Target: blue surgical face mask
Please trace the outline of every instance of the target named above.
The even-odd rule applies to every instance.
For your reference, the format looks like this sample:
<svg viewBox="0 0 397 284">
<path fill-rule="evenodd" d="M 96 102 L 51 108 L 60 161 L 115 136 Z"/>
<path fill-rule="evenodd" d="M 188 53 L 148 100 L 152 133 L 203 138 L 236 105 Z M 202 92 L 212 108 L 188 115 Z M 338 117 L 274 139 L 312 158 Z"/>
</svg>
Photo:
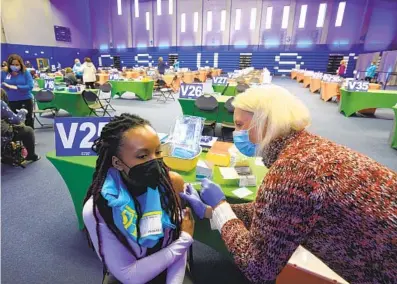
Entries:
<svg viewBox="0 0 397 284">
<path fill-rule="evenodd" d="M 17 66 L 11 65 L 10 68 L 13 72 L 17 72 L 20 71 L 21 67 L 19 66 Z"/>
<path fill-rule="evenodd" d="M 233 134 L 233 140 L 235 145 L 239 151 L 243 154 L 247 156 L 252 157 L 255 155 L 256 151 L 257 145 L 253 143 L 249 140 L 249 135 L 248 130 L 242 130 L 238 131 L 234 131 Z"/>
</svg>

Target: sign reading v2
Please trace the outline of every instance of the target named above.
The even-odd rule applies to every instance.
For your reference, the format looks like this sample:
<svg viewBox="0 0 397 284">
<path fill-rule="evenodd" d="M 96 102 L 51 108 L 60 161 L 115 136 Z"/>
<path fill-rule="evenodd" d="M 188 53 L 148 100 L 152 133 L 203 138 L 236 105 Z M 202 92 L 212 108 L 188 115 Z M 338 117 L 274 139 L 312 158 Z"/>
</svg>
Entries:
<svg viewBox="0 0 397 284">
<path fill-rule="evenodd" d="M 111 119 L 111 117 L 75 117 L 71 118 L 55 118 L 55 133 L 56 155 L 59 156 L 84 156 L 97 155 L 91 149 L 92 146 L 95 139 L 99 137 L 103 128 Z"/>
<path fill-rule="evenodd" d="M 180 98 L 196 99 L 197 98 L 203 95 L 203 84 L 182 84 L 180 90 Z"/>
<path fill-rule="evenodd" d="M 349 91 L 366 92 L 368 91 L 369 87 L 369 82 L 363 81 L 350 80 L 348 81 L 347 82 L 347 90 Z"/>
</svg>

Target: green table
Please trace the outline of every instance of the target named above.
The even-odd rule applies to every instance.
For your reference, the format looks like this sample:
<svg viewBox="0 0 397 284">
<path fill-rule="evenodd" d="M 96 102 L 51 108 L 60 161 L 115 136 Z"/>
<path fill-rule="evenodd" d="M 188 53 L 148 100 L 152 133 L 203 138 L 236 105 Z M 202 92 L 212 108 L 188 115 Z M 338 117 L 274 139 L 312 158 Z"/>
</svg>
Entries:
<svg viewBox="0 0 397 284">
<path fill-rule="evenodd" d="M 394 128 L 393 128 L 390 136 L 391 142 L 391 147 L 397 149 L 397 104 L 392 108 L 394 111 L 395 116 L 394 121 Z"/>
<path fill-rule="evenodd" d="M 83 200 L 91 183 L 97 157 L 93 156 L 85 157 L 81 156 L 69 157 L 57 157 L 54 151 L 48 153 L 47 157 L 61 175 L 67 186 L 74 204 L 75 212 L 77 216 L 79 229 L 83 229 L 84 226 L 82 216 Z M 196 220 L 195 231 L 195 238 L 221 252 L 228 254 L 227 250 L 217 231 L 211 231 L 209 221 L 207 220 Z M 256 197 L 257 187 L 249 187 L 253 193 L 245 198 L 241 199 L 233 195 L 232 191 L 238 187 L 238 185 L 222 185 L 222 188 L 227 198 L 230 203 L 241 203 L 253 201 Z M 268 170 L 263 166 L 256 165 L 254 158 L 250 158 L 250 165 L 257 179 L 258 187 Z M 195 170 L 187 173 L 179 172 L 186 182 L 195 182 Z M 219 168 L 214 168 L 214 181 L 218 183 L 223 183 L 219 172 Z M 193 185 L 200 191 L 199 184 Z M 205 159 L 205 153 L 203 153 L 200 159 Z"/>
<path fill-rule="evenodd" d="M 218 115 L 216 120 L 218 123 L 227 122 L 233 122 L 233 114 L 229 114 L 225 108 L 224 105 L 226 101 L 231 98 L 225 96 L 217 96 L 216 98 L 218 102 Z M 179 98 L 178 100 L 181 106 L 183 114 L 186 115 L 195 115 L 195 100 L 193 99 L 189 99 Z M 196 115 L 199 116 L 201 115 Z"/>
<path fill-rule="evenodd" d="M 56 91 L 53 91 L 55 98 L 52 102 L 48 103 L 37 103 L 39 109 L 42 110 L 49 108 L 63 109 L 75 117 L 84 117 L 90 115 L 90 110 L 82 97 L 81 92 Z M 40 89 L 35 89 L 32 92 L 35 96 Z"/>
<path fill-rule="evenodd" d="M 142 100 L 148 100 L 152 99 L 154 81 L 149 81 L 145 82 L 141 81 L 108 81 L 111 83 L 112 87 L 112 97 L 116 95 L 120 95 L 120 96 L 125 92 L 129 91 L 135 93 L 137 97 L 138 97 Z"/>
<path fill-rule="evenodd" d="M 64 82 L 64 80 L 63 76 L 56 76 L 55 78 L 55 82 Z"/>
<path fill-rule="evenodd" d="M 389 90 L 376 90 L 365 92 L 351 92 L 341 87 L 341 99 L 339 107 L 339 111 L 344 113 L 345 116 L 348 117 L 352 115 L 358 111 L 371 108 L 391 108 L 397 104 L 397 91 Z"/>
<path fill-rule="evenodd" d="M 45 79 L 40 78 L 36 78 L 38 79 L 35 79 L 38 84 L 38 86 L 40 89 L 44 89 L 44 83 L 45 85 L 44 80 Z"/>
<path fill-rule="evenodd" d="M 230 86 L 230 84 L 227 88 L 226 92 L 222 95 L 227 96 L 236 96 L 237 92 L 236 86 Z M 212 84 L 214 85 L 212 85 L 214 92 L 221 93 L 223 92 L 226 87 L 226 85 Z"/>
</svg>

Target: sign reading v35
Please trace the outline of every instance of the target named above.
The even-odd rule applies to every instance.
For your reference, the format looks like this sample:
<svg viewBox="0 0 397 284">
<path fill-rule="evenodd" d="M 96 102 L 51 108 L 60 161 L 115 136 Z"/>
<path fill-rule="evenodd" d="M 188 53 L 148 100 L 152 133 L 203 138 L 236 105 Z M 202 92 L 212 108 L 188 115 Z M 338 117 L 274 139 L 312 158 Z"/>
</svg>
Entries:
<svg viewBox="0 0 397 284">
<path fill-rule="evenodd" d="M 347 83 L 347 91 L 365 92 L 367 92 L 369 88 L 369 82 L 364 81 L 348 80 Z"/>
<path fill-rule="evenodd" d="M 195 99 L 203 95 L 203 84 L 182 84 L 180 90 L 180 98 L 193 99 Z"/>
<path fill-rule="evenodd" d="M 55 133 L 56 155 L 59 156 L 84 156 L 97 155 L 91 149 L 92 146 L 95 139 L 99 137 L 103 128 L 111 119 L 111 117 L 69 117 L 65 118 L 55 118 Z"/>
</svg>

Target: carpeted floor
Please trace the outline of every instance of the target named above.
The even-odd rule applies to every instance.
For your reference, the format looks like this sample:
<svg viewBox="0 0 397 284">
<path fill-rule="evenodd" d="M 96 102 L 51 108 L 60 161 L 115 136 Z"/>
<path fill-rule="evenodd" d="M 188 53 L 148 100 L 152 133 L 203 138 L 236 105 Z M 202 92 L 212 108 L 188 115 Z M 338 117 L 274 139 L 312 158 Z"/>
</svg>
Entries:
<svg viewBox="0 0 397 284">
<path fill-rule="evenodd" d="M 78 283 L 97 284 L 101 282 L 102 267 L 94 252 L 88 247 L 84 234 L 77 229 L 73 205 L 67 189 L 60 175 L 45 157 L 45 153 L 54 149 L 54 134 L 52 129 L 36 130 L 37 150 L 43 157 L 39 162 L 30 165 L 25 169 L 2 166 L 1 212 L 2 218 L 2 246 L 1 269 L 2 283 L 11 284 L 28 283 L 33 284 L 54 283 Z M 321 101 L 318 94 L 313 95 L 294 81 L 284 78 L 276 78 L 273 82 L 285 87 L 302 99 L 310 109 L 313 119 L 310 131 L 352 148 L 397 171 L 397 151 L 390 148 L 388 144 L 388 137 L 393 125 L 393 113 L 388 110 L 379 110 L 372 118 L 356 117 L 346 118 L 338 112 L 337 103 Z M 194 243 L 195 259 L 196 283 L 244 283 L 243 278 L 230 261 L 203 244 Z M 126 112 L 139 114 L 150 120 L 158 132 L 168 132 L 175 118 L 182 113 L 178 102 L 161 103 L 154 100 L 146 102 L 116 99 L 113 104 L 119 113 Z M 207 83 L 204 90 L 211 91 L 211 85 Z"/>
</svg>

